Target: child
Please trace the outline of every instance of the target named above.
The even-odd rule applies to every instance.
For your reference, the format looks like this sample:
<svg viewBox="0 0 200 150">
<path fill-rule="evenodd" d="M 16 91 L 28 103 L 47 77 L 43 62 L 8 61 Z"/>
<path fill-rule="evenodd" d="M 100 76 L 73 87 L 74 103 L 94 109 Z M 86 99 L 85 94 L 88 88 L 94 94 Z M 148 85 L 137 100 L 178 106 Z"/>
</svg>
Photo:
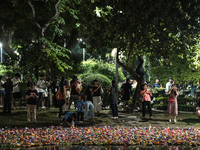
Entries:
<svg viewBox="0 0 200 150">
<path fill-rule="evenodd" d="M 29 124 L 31 121 L 31 119 L 30 114 L 32 110 L 33 114 L 32 112 L 32 118 L 35 124 L 36 122 L 36 113 L 37 103 L 38 93 L 36 89 L 35 88 L 34 84 L 32 83 L 30 83 L 30 87 L 27 92 L 26 94 L 27 104 L 27 119 Z"/>
<path fill-rule="evenodd" d="M 67 112 L 64 117 L 63 122 L 65 122 L 66 125 L 70 127 L 74 127 L 75 125 L 75 123 L 76 117 L 74 112 Z"/>
<path fill-rule="evenodd" d="M 83 123 L 83 118 L 84 114 L 83 107 L 85 106 L 85 102 L 81 99 L 81 95 L 79 95 L 78 99 L 79 99 L 77 103 L 78 110 L 78 114 L 77 121 L 81 123 L 82 121 Z M 81 117 L 80 122 L 79 119 L 80 115 Z"/>
</svg>

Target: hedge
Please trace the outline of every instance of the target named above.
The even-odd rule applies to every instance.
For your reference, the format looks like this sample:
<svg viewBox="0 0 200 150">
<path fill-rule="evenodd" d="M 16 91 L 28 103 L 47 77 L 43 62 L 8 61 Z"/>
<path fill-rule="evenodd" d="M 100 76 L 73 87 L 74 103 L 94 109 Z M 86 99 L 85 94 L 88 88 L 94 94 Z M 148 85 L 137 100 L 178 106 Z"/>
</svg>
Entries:
<svg viewBox="0 0 200 150">
<path fill-rule="evenodd" d="M 186 111 L 195 112 L 196 110 L 196 106 L 194 105 L 178 105 L 178 110 L 181 111 Z M 153 108 L 161 110 L 167 110 L 168 104 L 155 104 L 154 103 Z"/>
</svg>

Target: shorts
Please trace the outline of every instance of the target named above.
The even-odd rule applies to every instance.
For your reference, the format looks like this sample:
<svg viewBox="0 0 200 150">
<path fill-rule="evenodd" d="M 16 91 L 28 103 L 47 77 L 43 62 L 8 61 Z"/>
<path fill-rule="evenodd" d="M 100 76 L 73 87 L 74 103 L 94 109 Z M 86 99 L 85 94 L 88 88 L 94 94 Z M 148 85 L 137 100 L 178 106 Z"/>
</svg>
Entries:
<svg viewBox="0 0 200 150">
<path fill-rule="evenodd" d="M 70 98 L 70 102 L 74 102 L 74 104 L 77 104 L 78 98 L 79 95 L 71 95 Z"/>
<path fill-rule="evenodd" d="M 15 92 L 17 93 L 13 93 L 13 98 L 21 98 L 22 96 L 21 97 L 21 92 Z"/>
</svg>

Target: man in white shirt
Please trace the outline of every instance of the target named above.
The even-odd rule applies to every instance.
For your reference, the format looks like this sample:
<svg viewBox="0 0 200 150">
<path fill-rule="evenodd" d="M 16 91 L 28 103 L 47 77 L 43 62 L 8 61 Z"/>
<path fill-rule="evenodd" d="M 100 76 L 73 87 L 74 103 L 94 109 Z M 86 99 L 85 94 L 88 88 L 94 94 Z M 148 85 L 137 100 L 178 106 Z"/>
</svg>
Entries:
<svg viewBox="0 0 200 150">
<path fill-rule="evenodd" d="M 22 98 L 20 90 L 20 84 L 21 86 L 20 78 L 19 80 L 20 74 L 18 73 L 16 73 L 14 77 L 11 81 L 13 82 L 13 93 L 12 91 L 13 97 L 13 103 L 14 109 L 16 109 L 15 106 L 15 99 L 18 99 L 19 101 L 19 105 L 21 108 L 22 104 Z"/>
<path fill-rule="evenodd" d="M 37 103 L 37 110 L 38 110 L 41 99 L 43 97 L 43 93 L 45 92 L 47 82 L 46 81 L 46 76 L 43 74 L 40 75 L 40 81 L 39 79 L 37 83 L 37 87 L 39 94 L 39 95 Z"/>
<path fill-rule="evenodd" d="M 173 78 L 171 77 L 169 77 L 169 81 L 166 85 L 166 91 L 165 91 L 166 93 L 167 95 L 172 86 L 173 80 Z"/>
<path fill-rule="evenodd" d="M 132 88 L 135 89 L 137 86 L 137 81 L 135 80 L 133 80 Z"/>
</svg>

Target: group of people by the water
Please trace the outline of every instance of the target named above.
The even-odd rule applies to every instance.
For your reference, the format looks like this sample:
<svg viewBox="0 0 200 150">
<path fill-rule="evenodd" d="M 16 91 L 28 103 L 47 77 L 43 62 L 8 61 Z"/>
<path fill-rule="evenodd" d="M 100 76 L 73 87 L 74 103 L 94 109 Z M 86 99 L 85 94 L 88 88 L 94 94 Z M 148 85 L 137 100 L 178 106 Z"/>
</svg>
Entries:
<svg viewBox="0 0 200 150">
<path fill-rule="evenodd" d="M 82 122 L 89 119 L 94 117 L 96 111 L 96 115 L 100 115 L 100 111 L 102 110 L 102 101 L 101 96 L 104 92 L 101 85 L 95 78 L 91 86 L 90 84 L 82 95 L 81 91 L 82 89 L 82 85 L 75 74 L 70 82 L 68 82 L 65 77 L 62 77 L 60 82 L 58 77 L 54 78 L 53 82 L 46 81 L 46 75 L 41 74 L 39 80 L 35 83 L 30 75 L 28 79 L 26 92 L 27 108 L 27 119 L 30 124 L 31 122 L 31 117 L 34 123 L 36 123 L 36 112 L 40 110 L 40 105 L 42 109 L 49 109 L 48 87 L 51 87 L 53 94 L 53 100 L 54 106 L 59 108 L 59 113 L 58 118 L 60 121 L 64 121 L 67 125 L 72 126 L 74 125 L 73 121 L 76 120 Z M 1 104 L 4 104 L 3 113 L 11 113 L 11 101 L 13 105 L 13 109 L 16 109 L 15 104 L 16 99 L 20 100 L 19 101 L 19 106 L 22 107 L 22 95 L 20 89 L 22 83 L 19 78 L 20 78 L 20 74 L 17 72 L 11 80 L 8 74 L 5 77 L 5 82 L 1 79 L 1 96 L 4 100 L 4 103 L 1 97 Z M 168 102 L 168 106 L 169 122 L 171 122 L 171 115 L 175 116 L 174 117 L 174 122 L 176 122 L 176 117 L 178 114 L 178 107 L 177 98 L 179 94 L 178 89 L 174 82 L 172 78 L 169 78 L 169 81 L 166 85 L 166 92 L 169 96 Z M 148 89 L 149 85 L 145 82 L 141 87 L 139 94 L 141 97 L 141 102 L 142 116 L 146 119 L 146 107 L 148 107 L 149 115 L 152 120 L 152 112 L 151 105 L 152 95 L 152 91 Z M 116 82 L 112 80 L 112 85 L 110 89 L 107 89 L 107 93 L 109 93 L 109 98 L 110 106 L 113 115 L 112 119 L 118 119 L 118 102 L 119 96 L 118 86 Z M 122 84 L 121 90 L 120 92 L 122 96 L 123 104 L 123 110 L 126 110 L 126 106 L 127 106 L 133 92 L 132 89 L 137 88 L 137 81 L 135 80 L 126 79 L 126 82 Z M 158 88 L 162 87 L 159 82 L 159 79 L 156 79 L 156 83 L 153 84 L 153 88 Z M 73 102 L 76 110 L 77 108 L 77 113 L 70 112 L 70 107 Z M 65 110 L 65 114 L 63 120 L 61 117 L 63 109 Z M 190 81 L 189 87 L 193 88 L 193 85 Z M 43 98 L 42 104 L 41 106 L 41 101 Z"/>
</svg>

